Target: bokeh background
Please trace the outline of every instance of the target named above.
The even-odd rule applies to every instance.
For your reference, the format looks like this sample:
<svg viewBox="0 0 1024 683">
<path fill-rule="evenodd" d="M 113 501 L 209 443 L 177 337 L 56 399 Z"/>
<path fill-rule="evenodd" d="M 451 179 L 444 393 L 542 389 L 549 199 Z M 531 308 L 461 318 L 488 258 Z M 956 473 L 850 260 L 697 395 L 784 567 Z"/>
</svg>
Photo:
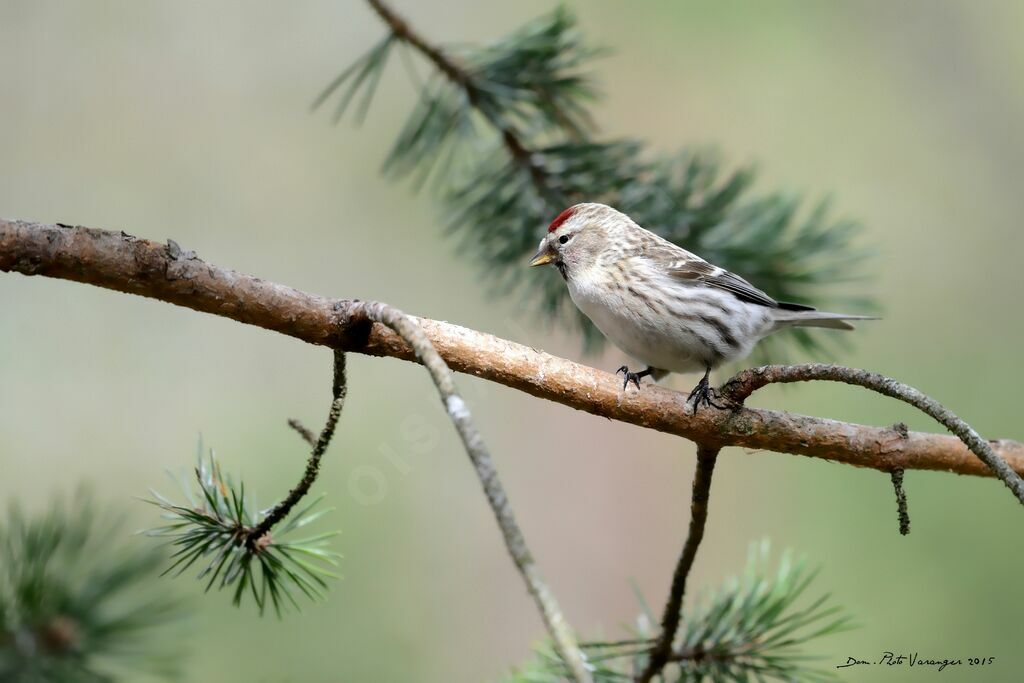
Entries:
<svg viewBox="0 0 1024 683">
<path fill-rule="evenodd" d="M 883 301 L 885 321 L 862 326 L 843 362 L 895 376 L 939 398 L 987 436 L 1023 439 L 1019 411 L 1022 269 L 1024 126 L 1024 5 L 1012 2 L 733 3 L 571 1 L 589 38 L 615 50 L 597 65 L 606 100 L 595 109 L 603 132 L 647 137 L 656 149 L 713 144 L 731 164 L 760 163 L 760 187 L 834 196 L 838 212 L 864 222 L 863 243 L 877 249 L 868 280 L 849 289 Z M 456 256 L 430 197 L 382 180 L 377 170 L 415 94 L 396 62 L 360 130 L 308 108 L 322 87 L 384 32 L 366 6 L 353 0 L 298 3 L 4 0 L 0 5 L 0 216 L 77 223 L 175 241 L 213 262 L 325 295 L 371 298 L 579 358 L 579 340 L 543 331 L 514 300 L 487 298 L 478 267 Z M 198 598 L 196 616 L 181 647 L 189 680 L 314 681 L 495 681 L 544 631 L 508 558 L 477 483 L 422 370 L 407 363 L 356 356 L 350 358 L 350 398 L 317 488 L 329 493 L 345 575 L 325 602 L 278 620 L 231 608 L 225 594 Z M 289 416 L 319 423 L 328 406 L 330 353 L 278 335 L 160 303 L 60 281 L 3 274 L 0 278 L 0 504 L 17 499 L 36 509 L 85 480 L 139 529 L 155 522 L 155 512 L 132 497 L 172 488 L 163 472 L 191 466 L 198 434 L 267 501 L 284 493 L 300 473 L 305 450 L 284 423 Z M 913 532 L 898 536 L 892 488 L 883 474 L 798 457 L 730 449 L 716 473 L 709 526 L 691 585 L 709 588 L 742 568 L 749 542 L 767 537 L 823 566 L 819 584 L 855 614 L 862 628 L 816 644 L 827 665 L 891 650 L 937 657 L 996 656 L 993 668 L 945 670 L 944 681 L 1015 680 L 1024 660 L 1019 647 L 1024 517 L 1008 491 L 993 481 L 914 471 L 906 476 Z M 617 636 L 638 612 L 631 579 L 654 605 L 662 602 L 687 523 L 694 446 L 688 442 L 591 416 L 462 376 L 458 381 L 491 447 L 535 554 L 572 621 L 585 635 Z M 490 40 L 553 6 L 550 2 L 433 2 L 395 3 L 425 34 L 446 41 Z M 881 425 L 904 419 L 912 428 L 934 430 L 935 425 L 886 399 L 851 388 L 816 385 L 759 392 L 758 405 Z M 849 681 L 933 680 L 933 669 L 844 669 Z M 586 362 L 612 369 L 624 360 L 614 348 Z M 199 593 L 184 577 L 174 588 Z"/>
</svg>

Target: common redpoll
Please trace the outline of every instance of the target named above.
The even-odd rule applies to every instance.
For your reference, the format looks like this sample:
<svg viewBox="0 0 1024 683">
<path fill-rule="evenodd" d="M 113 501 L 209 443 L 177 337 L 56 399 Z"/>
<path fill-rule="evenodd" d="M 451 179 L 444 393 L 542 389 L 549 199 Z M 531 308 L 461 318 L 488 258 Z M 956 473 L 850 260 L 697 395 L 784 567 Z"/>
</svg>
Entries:
<svg viewBox="0 0 1024 683">
<path fill-rule="evenodd" d="M 639 389 L 641 377 L 650 376 L 657 380 L 670 372 L 705 372 L 690 396 L 695 410 L 699 404 L 716 405 L 708 381 L 710 370 L 725 362 L 745 358 L 759 340 L 780 329 L 795 326 L 853 330 L 848 320 L 871 319 L 867 316 L 822 312 L 803 305 L 778 302 L 737 275 L 716 266 L 637 225 L 626 215 L 604 204 L 586 203 L 567 208 L 555 218 L 530 265 L 554 264 L 566 282 L 573 302 L 612 343 L 647 366 L 642 372 L 632 372 L 624 365 L 617 371 L 625 374 L 624 390 L 631 380 Z"/>
</svg>

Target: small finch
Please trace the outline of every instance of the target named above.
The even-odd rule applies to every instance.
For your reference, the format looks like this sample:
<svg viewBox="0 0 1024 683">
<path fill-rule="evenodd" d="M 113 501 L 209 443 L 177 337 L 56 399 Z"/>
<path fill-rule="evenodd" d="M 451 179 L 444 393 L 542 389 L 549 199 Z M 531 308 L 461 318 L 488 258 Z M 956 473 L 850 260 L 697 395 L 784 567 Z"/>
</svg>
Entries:
<svg viewBox="0 0 1024 683">
<path fill-rule="evenodd" d="M 671 372 L 686 373 L 704 371 L 704 376 L 689 396 L 695 411 L 699 405 L 717 405 L 708 382 L 709 372 L 723 363 L 745 358 L 759 340 L 778 330 L 794 326 L 852 330 L 849 320 L 872 319 L 866 316 L 822 312 L 803 305 L 778 302 L 737 275 L 714 265 L 639 226 L 626 215 L 604 204 L 582 203 L 566 209 L 555 218 L 530 265 L 554 264 L 567 284 L 572 301 L 616 347 L 648 366 L 642 372 L 631 372 L 626 365 L 617 370 L 625 375 L 623 389 L 632 381 L 639 390 L 641 377 L 650 376 L 657 380 Z"/>
</svg>

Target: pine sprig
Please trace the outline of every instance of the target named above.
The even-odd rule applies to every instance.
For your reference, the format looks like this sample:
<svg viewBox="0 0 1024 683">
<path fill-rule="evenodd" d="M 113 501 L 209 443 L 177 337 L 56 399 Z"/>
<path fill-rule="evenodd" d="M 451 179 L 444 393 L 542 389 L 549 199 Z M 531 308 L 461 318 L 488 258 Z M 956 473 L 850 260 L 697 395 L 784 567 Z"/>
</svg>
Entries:
<svg viewBox="0 0 1024 683">
<path fill-rule="evenodd" d="M 154 491 L 151 502 L 162 509 L 167 523 L 146 533 L 167 540 L 172 549 L 171 562 L 162 575 L 178 576 L 194 566 L 202 567 L 196 577 L 205 584 L 205 590 L 232 590 L 233 602 L 238 607 L 246 595 L 250 595 L 261 615 L 271 606 L 279 617 L 288 604 L 299 610 L 296 594 L 301 593 L 311 600 L 322 599 L 328 587 L 326 578 L 338 578 L 329 568 L 337 566 L 340 555 L 329 550 L 327 542 L 339 532 L 327 532 L 297 539 L 285 539 L 289 534 L 314 522 L 332 510 L 325 508 L 315 510 L 323 500 L 323 494 L 286 517 L 281 526 L 256 538 L 252 532 L 269 513 L 271 509 L 260 509 L 241 483 L 236 484 L 222 471 L 212 450 L 205 459 L 201 454 L 194 472 L 194 483 L 181 485 L 188 505 L 176 504 Z"/>
<path fill-rule="evenodd" d="M 380 0 L 369 1 L 390 30 L 389 36 L 332 83 L 316 102 L 320 105 L 338 93 L 340 114 L 361 91 L 364 113 L 387 62 L 386 53 L 401 43 L 418 52 L 434 69 L 434 76 L 420 86 L 420 98 L 385 162 L 384 169 L 393 178 L 412 177 L 418 187 L 431 175 L 451 232 L 457 236 L 462 252 L 479 264 L 497 293 L 524 295 L 547 321 L 573 321 L 589 348 L 598 348 L 604 338 L 568 301 L 564 286 L 552 272 L 544 276 L 523 267 L 551 219 L 567 206 L 584 200 L 613 205 L 661 236 L 747 278 L 780 300 L 817 305 L 844 303 L 873 311 L 871 300 L 837 298 L 834 285 L 858 278 L 868 253 L 855 244 L 859 226 L 853 221 L 834 218 L 826 201 L 811 205 L 783 193 L 756 194 L 751 188 L 756 175 L 752 167 L 724 172 L 716 155 L 685 150 L 675 154 L 651 154 L 639 140 L 595 140 L 590 109 L 597 92 L 589 73 L 593 58 L 602 52 L 585 44 L 571 13 L 561 7 L 490 45 L 453 48 L 434 46 Z M 823 337 L 800 331 L 788 336 L 804 347 L 821 351 Z M 778 347 L 777 338 L 761 348 Z"/>
<path fill-rule="evenodd" d="M 748 564 L 742 577 L 730 580 L 683 615 L 684 628 L 674 644 L 672 657 L 660 680 L 675 683 L 705 681 L 727 683 L 752 681 L 808 681 L 814 683 L 838 680 L 831 671 L 813 666 L 813 658 L 802 652 L 812 641 L 852 628 L 851 620 L 841 607 L 829 604 L 830 596 L 825 594 L 809 601 L 804 598 L 818 573 L 802 559 L 794 559 L 789 552 L 783 554 L 774 573 L 768 571 L 769 544 L 763 542 L 752 547 Z M 622 641 L 581 643 L 597 683 L 631 681 L 646 667 L 649 649 L 655 641 L 649 617 L 640 619 L 634 636 Z M 506 683 L 562 683 L 566 680 L 564 666 L 547 644 L 541 644 L 527 664 L 504 679 Z"/>
<path fill-rule="evenodd" d="M 743 577 L 730 580 L 710 598 L 699 603 L 692 613 L 684 617 L 684 627 L 674 660 L 681 680 L 745 681 L 755 674 L 769 680 L 836 681 L 831 671 L 818 669 L 808 665 L 809 657 L 801 653 L 801 648 L 814 639 L 852 629 L 852 620 L 838 605 L 829 605 L 830 595 L 826 593 L 797 608 L 807 590 L 818 574 L 818 569 L 810 569 L 804 559 L 794 559 L 790 553 L 783 553 L 773 578 L 765 575 L 769 547 L 766 542 L 751 550 L 751 558 Z"/>
<path fill-rule="evenodd" d="M 0 524 L 0 680 L 15 683 L 38 683 L 57 681 L 72 683 L 134 679 L 144 673 L 176 678 L 180 661 L 180 646 L 172 648 L 158 630 L 184 615 L 183 601 L 165 591 L 154 594 L 146 589 L 164 558 L 159 549 L 130 548 L 118 539 L 128 538 L 111 511 L 99 509 L 89 496 L 81 492 L 69 501 L 57 500 L 47 513 L 29 517 L 15 506 Z"/>
</svg>

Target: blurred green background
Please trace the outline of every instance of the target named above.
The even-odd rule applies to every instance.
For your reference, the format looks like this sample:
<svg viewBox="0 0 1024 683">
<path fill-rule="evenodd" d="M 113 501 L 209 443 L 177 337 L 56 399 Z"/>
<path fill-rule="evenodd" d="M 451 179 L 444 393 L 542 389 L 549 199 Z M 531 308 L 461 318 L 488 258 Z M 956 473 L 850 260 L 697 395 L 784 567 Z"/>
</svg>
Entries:
<svg viewBox="0 0 1024 683">
<path fill-rule="evenodd" d="M 988 436 L 1024 439 L 1018 411 L 1023 196 L 1019 173 L 1024 157 L 1024 6 L 1019 3 L 617 2 L 571 2 L 590 40 L 614 48 L 597 73 L 608 99 L 596 109 L 603 132 L 647 137 L 655 148 L 713 143 L 731 163 L 760 162 L 760 187 L 834 195 L 838 212 L 864 221 L 863 242 L 878 249 L 870 280 L 849 290 L 883 300 L 885 321 L 862 325 L 844 362 L 895 376 L 934 395 Z M 325 295 L 377 299 L 578 359 L 579 340 L 545 333 L 510 300 L 489 300 L 474 265 L 454 256 L 431 199 L 380 179 L 377 169 L 415 95 L 399 65 L 393 63 L 368 121 L 359 130 L 307 109 L 315 94 L 384 31 L 362 2 L 71 2 L 3 0 L 0 14 L 0 216 L 81 224 L 176 241 L 214 263 Z M 280 621 L 231 608 L 226 594 L 204 597 L 183 650 L 190 680 L 317 681 L 489 681 L 523 658 L 544 632 L 424 371 L 409 363 L 356 356 L 350 358 L 350 398 L 316 489 L 329 492 L 345 575 L 328 599 Z M 156 512 L 133 499 L 192 464 L 197 433 L 269 503 L 298 479 L 306 450 L 284 423 L 288 416 L 319 424 L 329 401 L 330 353 L 282 336 L 156 302 L 59 281 L 2 274 L 0 281 L 0 504 L 17 498 L 36 508 L 84 480 L 127 512 L 131 529 L 154 524 Z M 852 610 L 863 628 L 816 644 L 827 665 L 893 650 L 933 657 L 997 657 L 994 667 L 946 669 L 946 681 L 1018 680 L 1024 517 L 1008 491 L 993 481 L 914 471 L 906 476 L 913 533 L 899 537 L 888 476 L 802 458 L 730 449 L 716 474 L 709 526 L 691 585 L 709 587 L 742 568 L 748 542 L 766 536 L 824 565 L 819 584 Z M 689 442 L 597 418 L 462 376 L 459 383 L 492 449 L 535 555 L 574 625 L 586 635 L 615 636 L 638 612 L 629 579 L 660 605 L 685 531 L 694 449 Z M 521 3 L 397 2 L 395 7 L 436 40 L 477 41 L 497 37 L 553 5 L 530 0 Z M 763 391 L 756 404 L 879 425 L 902 420 L 918 430 L 937 427 L 888 400 L 855 389 L 818 385 Z M 850 681 L 933 680 L 935 670 L 873 667 L 841 672 Z M 611 348 L 587 362 L 610 370 L 624 360 Z M 198 592 L 184 577 L 176 587 Z"/>
</svg>

